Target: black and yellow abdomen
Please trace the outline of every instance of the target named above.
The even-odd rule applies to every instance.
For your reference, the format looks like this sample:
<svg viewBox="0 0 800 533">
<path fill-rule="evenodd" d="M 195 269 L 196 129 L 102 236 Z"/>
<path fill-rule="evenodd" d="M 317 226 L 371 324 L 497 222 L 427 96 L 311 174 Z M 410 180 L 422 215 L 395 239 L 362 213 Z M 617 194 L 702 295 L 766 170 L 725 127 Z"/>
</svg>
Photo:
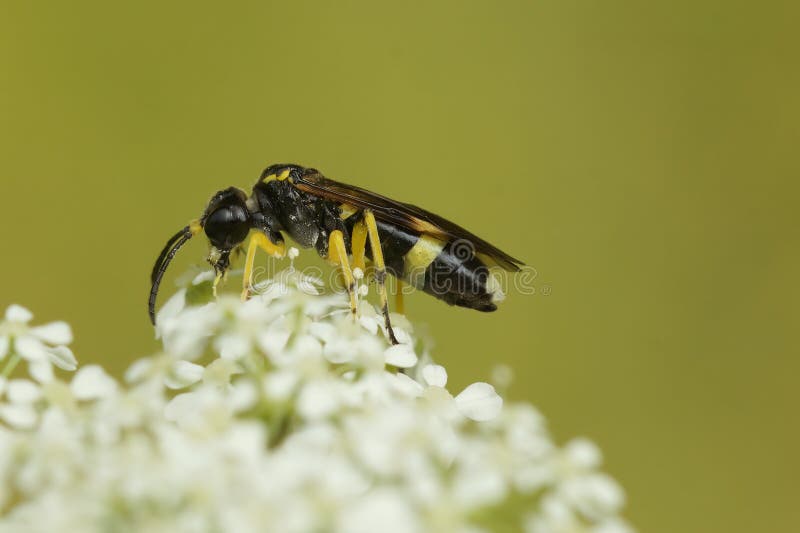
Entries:
<svg viewBox="0 0 800 533">
<path fill-rule="evenodd" d="M 494 279 L 487 266 L 479 260 L 471 243 L 465 240 L 451 240 L 447 241 L 377 220 L 378 231 L 387 272 L 393 276 L 449 304 L 487 312 L 497 310 L 495 302 L 500 295 Z M 358 214 L 347 218 L 345 222 L 351 234 Z M 365 255 L 372 259 L 372 253 L 368 242 Z"/>
</svg>

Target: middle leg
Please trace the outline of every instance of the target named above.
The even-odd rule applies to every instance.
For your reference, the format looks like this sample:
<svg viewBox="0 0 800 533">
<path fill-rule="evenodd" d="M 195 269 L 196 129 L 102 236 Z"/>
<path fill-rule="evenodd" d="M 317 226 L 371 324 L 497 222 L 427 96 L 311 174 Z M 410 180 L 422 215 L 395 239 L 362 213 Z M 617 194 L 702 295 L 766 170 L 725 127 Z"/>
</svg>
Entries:
<svg viewBox="0 0 800 533">
<path fill-rule="evenodd" d="M 364 211 L 364 222 L 366 225 L 372 254 L 372 258 L 375 268 L 375 279 L 378 290 L 380 300 L 381 310 L 384 317 L 385 325 L 391 344 L 400 344 L 393 331 L 389 315 L 387 291 L 385 282 L 386 280 L 386 269 L 376 221 L 373 212 L 368 209 Z"/>
</svg>

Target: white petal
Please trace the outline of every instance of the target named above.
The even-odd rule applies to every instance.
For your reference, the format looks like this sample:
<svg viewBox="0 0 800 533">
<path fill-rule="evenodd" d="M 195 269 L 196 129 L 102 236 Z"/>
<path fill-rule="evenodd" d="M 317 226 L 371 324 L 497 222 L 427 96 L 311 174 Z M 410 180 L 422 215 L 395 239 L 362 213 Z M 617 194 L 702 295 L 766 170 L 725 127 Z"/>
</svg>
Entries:
<svg viewBox="0 0 800 533">
<path fill-rule="evenodd" d="M 216 275 L 215 271 L 211 269 L 198 273 L 192 280 L 191 284 L 196 286 L 201 284 L 205 282 L 213 281 Z"/>
<path fill-rule="evenodd" d="M 251 345 L 249 339 L 242 335 L 232 334 L 227 334 L 217 338 L 215 342 L 215 346 L 222 358 L 227 359 L 237 360 L 245 356 L 251 351 Z"/>
<path fill-rule="evenodd" d="M 458 471 L 453 482 L 453 496 L 462 508 L 476 508 L 487 507 L 498 503 L 506 496 L 508 489 L 502 472 L 487 465 L 482 465 L 477 468 L 473 466 Z"/>
<path fill-rule="evenodd" d="M 164 408 L 164 415 L 167 420 L 174 422 L 179 422 L 194 412 L 199 408 L 199 395 L 197 392 L 181 393 L 174 397 Z"/>
<path fill-rule="evenodd" d="M 203 377 L 204 367 L 184 360 L 180 360 L 175 362 L 172 366 L 171 372 L 164 378 L 165 385 L 169 388 L 176 389 L 187 387 L 199 381 Z"/>
<path fill-rule="evenodd" d="M 52 364 L 49 360 L 45 359 L 28 363 L 28 372 L 38 383 L 44 384 L 53 381 L 54 377 L 54 373 Z"/>
<path fill-rule="evenodd" d="M 129 383 L 134 383 L 140 381 L 146 377 L 146 376 L 153 367 L 153 360 L 145 357 L 137 360 L 132 363 L 125 372 L 124 377 L 125 381 Z"/>
<path fill-rule="evenodd" d="M 0 338 L 0 360 L 4 359 L 8 353 L 9 348 L 10 344 L 10 339 L 4 336 Z"/>
<path fill-rule="evenodd" d="M 72 342 L 73 338 L 72 332 L 70 326 L 65 322 L 54 322 L 45 325 L 36 327 L 31 329 L 30 333 L 39 339 L 49 344 L 54 345 L 68 344 Z"/>
<path fill-rule="evenodd" d="M 258 402 L 258 391 L 254 384 L 250 381 L 239 381 L 231 387 L 229 397 L 230 405 L 235 412 L 241 412 L 251 408 Z"/>
<path fill-rule="evenodd" d="M 21 404 L 23 405 L 0 405 L 0 417 L 9 425 L 19 429 L 31 429 L 36 423 L 37 418 L 36 411 L 29 405 Z"/>
<path fill-rule="evenodd" d="M 277 355 L 282 353 L 291 336 L 292 332 L 288 329 L 277 327 L 261 333 L 258 335 L 256 341 L 261 352 L 271 358 L 275 358 Z"/>
<path fill-rule="evenodd" d="M 271 400 L 276 401 L 284 401 L 288 400 L 296 388 L 299 378 L 295 373 L 284 371 L 274 371 L 267 374 L 263 382 L 263 387 L 265 395 Z"/>
<path fill-rule="evenodd" d="M 422 371 L 422 377 L 429 386 L 435 386 L 444 388 L 446 386 L 448 377 L 445 369 L 442 365 L 429 364 L 424 367 Z"/>
<path fill-rule="evenodd" d="M 410 334 L 404 330 L 400 328 L 392 326 L 394 331 L 395 336 L 399 343 L 404 344 L 412 344 L 413 340 Z"/>
<path fill-rule="evenodd" d="M 309 332 L 324 342 L 329 342 L 336 337 L 338 330 L 333 324 L 325 322 L 314 322 L 309 325 Z"/>
<path fill-rule="evenodd" d="M 15 379 L 8 382 L 7 395 L 11 402 L 17 404 L 30 404 L 41 398 L 41 389 L 33 382 L 26 379 Z"/>
<path fill-rule="evenodd" d="M 565 445 L 564 452 L 568 461 L 574 466 L 578 468 L 587 470 L 599 467 L 602 462 L 602 454 L 599 448 L 591 441 L 585 438 L 575 438 Z"/>
<path fill-rule="evenodd" d="M 35 337 L 25 335 L 15 339 L 15 349 L 19 356 L 29 361 L 40 361 L 48 359 L 49 353 L 45 345 Z"/>
<path fill-rule="evenodd" d="M 323 348 L 319 340 L 312 336 L 308 335 L 300 335 L 295 338 L 291 348 L 291 353 L 293 357 L 297 357 L 318 359 L 322 356 Z"/>
<path fill-rule="evenodd" d="M 16 304 L 11 304 L 7 309 L 5 315 L 5 320 L 9 322 L 14 322 L 26 324 L 33 318 L 33 314 L 27 309 L 21 306 Z"/>
<path fill-rule="evenodd" d="M 363 315 L 359 317 L 359 322 L 363 328 L 370 332 L 373 335 L 377 333 L 379 327 L 376 318 L 369 316 L 363 316 Z"/>
<path fill-rule="evenodd" d="M 185 289 L 181 289 L 172 296 L 161 308 L 156 315 L 156 338 L 162 338 L 165 332 L 163 327 L 166 325 L 185 307 Z"/>
<path fill-rule="evenodd" d="M 6 377 L 0 376 L 0 397 L 4 394 L 7 387 L 8 381 Z"/>
<path fill-rule="evenodd" d="M 354 343 L 345 338 L 334 338 L 325 343 L 323 350 L 324 357 L 330 362 L 336 364 L 343 364 L 352 361 L 356 350 L 355 351 Z"/>
<path fill-rule="evenodd" d="M 106 397 L 114 393 L 118 387 L 116 381 L 112 378 L 98 365 L 88 365 L 83 367 L 75 374 L 70 385 L 70 389 L 75 397 L 80 400 L 88 400 Z"/>
<path fill-rule="evenodd" d="M 388 488 L 377 488 L 369 491 L 359 499 L 357 505 L 345 506 L 341 513 L 336 531 L 351 533 L 373 533 L 377 531 L 384 533 L 409 533 L 422 531 L 416 514 L 409 500 L 401 491 Z"/>
<path fill-rule="evenodd" d="M 408 368 L 412 367 L 416 364 L 418 359 L 412 347 L 406 344 L 397 344 L 386 349 L 385 354 L 385 361 L 389 364 L 401 368 Z"/>
<path fill-rule="evenodd" d="M 77 367 L 77 361 L 72 351 L 67 346 L 57 346 L 49 350 L 49 358 L 52 363 L 63 370 L 74 371 Z"/>
<path fill-rule="evenodd" d="M 598 473 L 585 476 L 577 476 L 563 482 L 559 489 L 567 501 L 590 518 L 597 518 L 615 513 L 624 505 L 625 495 L 621 488 L 612 478 L 605 474 Z"/>
<path fill-rule="evenodd" d="M 310 420 L 319 420 L 328 416 L 336 412 L 338 408 L 341 397 L 338 389 L 333 382 L 318 380 L 316 381 L 311 381 L 301 388 L 297 404 L 297 409 L 303 418 Z"/>
<path fill-rule="evenodd" d="M 456 404 L 459 411 L 466 417 L 476 421 L 486 421 L 495 418 L 499 413 L 502 407 L 503 402 L 501 397 L 496 393 L 494 388 L 489 383 L 478 382 L 470 385 L 455 397 Z"/>
<path fill-rule="evenodd" d="M 413 397 L 417 397 L 421 395 L 423 391 L 423 386 L 407 375 L 402 373 L 398 373 L 396 374 L 391 374 L 392 378 L 394 381 L 394 386 L 402 393 Z"/>
<path fill-rule="evenodd" d="M 231 376 L 242 372 L 241 368 L 236 362 L 229 359 L 216 359 L 204 369 L 202 378 L 204 383 L 213 386 L 222 386 L 230 384 Z"/>
</svg>

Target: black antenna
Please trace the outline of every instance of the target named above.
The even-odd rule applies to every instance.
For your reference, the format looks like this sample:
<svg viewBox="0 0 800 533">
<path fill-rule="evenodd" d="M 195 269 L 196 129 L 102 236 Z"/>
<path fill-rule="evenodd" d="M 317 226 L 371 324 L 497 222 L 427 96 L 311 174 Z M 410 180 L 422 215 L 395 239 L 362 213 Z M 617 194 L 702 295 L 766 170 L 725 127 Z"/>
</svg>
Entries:
<svg viewBox="0 0 800 533">
<path fill-rule="evenodd" d="M 169 264 L 180 249 L 193 235 L 190 226 L 187 226 L 171 237 L 160 254 L 154 266 L 151 276 L 152 287 L 150 292 L 148 309 L 151 322 L 155 326 L 155 308 L 157 296 L 161 280 Z"/>
</svg>

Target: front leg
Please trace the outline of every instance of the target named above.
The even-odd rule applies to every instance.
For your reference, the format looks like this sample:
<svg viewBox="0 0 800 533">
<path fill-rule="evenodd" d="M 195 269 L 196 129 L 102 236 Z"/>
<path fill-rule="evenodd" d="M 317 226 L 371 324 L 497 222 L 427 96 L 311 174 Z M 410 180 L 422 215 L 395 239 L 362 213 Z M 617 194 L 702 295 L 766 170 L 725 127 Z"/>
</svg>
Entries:
<svg viewBox="0 0 800 533">
<path fill-rule="evenodd" d="M 347 250 L 342 231 L 337 229 L 331 232 L 328 241 L 328 259 L 338 264 L 341 268 L 345 283 L 349 296 L 352 315 L 355 317 L 357 312 L 357 301 L 355 289 L 355 280 L 349 263 Z"/>
<path fill-rule="evenodd" d="M 252 277 L 256 251 L 259 247 L 272 257 L 281 258 L 286 255 L 286 250 L 285 241 L 281 241 L 274 243 L 263 233 L 259 231 L 252 232 L 249 242 L 243 277 L 243 290 L 241 296 L 242 301 L 246 301 L 250 297 L 252 290 Z"/>
</svg>

